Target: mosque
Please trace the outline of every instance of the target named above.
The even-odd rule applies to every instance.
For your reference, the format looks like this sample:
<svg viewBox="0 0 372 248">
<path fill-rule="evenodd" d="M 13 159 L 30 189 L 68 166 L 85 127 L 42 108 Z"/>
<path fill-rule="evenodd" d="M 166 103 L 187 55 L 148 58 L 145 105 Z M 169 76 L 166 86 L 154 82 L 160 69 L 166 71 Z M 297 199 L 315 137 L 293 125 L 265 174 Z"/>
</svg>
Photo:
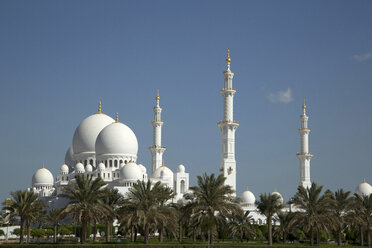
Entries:
<svg viewBox="0 0 372 248">
<path fill-rule="evenodd" d="M 61 207 L 66 204 L 65 200 L 57 196 L 62 192 L 62 188 L 67 187 L 73 182 L 76 175 L 81 174 L 89 176 L 102 178 L 109 188 L 116 189 L 125 196 L 131 186 L 139 180 L 150 181 L 154 183 L 159 182 L 175 191 L 175 196 L 173 200 L 178 201 L 182 200 L 185 193 L 189 191 L 189 176 L 184 165 L 180 164 L 176 173 L 164 165 L 163 154 L 167 148 L 161 144 L 163 120 L 161 118 L 161 111 L 159 92 L 157 92 L 156 103 L 153 109 L 154 113 L 153 128 L 153 145 L 149 147 L 152 157 L 151 177 L 148 177 L 146 166 L 137 162 L 138 143 L 135 133 L 126 125 L 120 122 L 117 114 L 115 120 L 103 113 L 99 102 L 98 112 L 85 118 L 76 129 L 72 140 L 72 144 L 67 151 L 64 164 L 60 167 L 60 171 L 55 180 L 51 172 L 43 166 L 35 172 L 32 178 L 32 186 L 29 190 L 38 194 L 40 199 L 48 203 L 49 207 Z M 224 86 L 221 90 L 223 101 L 223 119 L 217 123 L 221 133 L 221 154 L 220 173 L 226 177 L 225 183 L 229 185 L 236 191 L 236 177 L 237 169 L 235 157 L 235 132 L 240 124 L 233 117 L 233 100 L 236 90 L 232 84 L 234 73 L 230 68 L 231 60 L 228 49 L 226 61 L 227 69 L 223 72 Z M 303 101 L 299 132 L 300 136 L 300 151 L 296 155 L 299 160 L 300 177 L 299 184 L 305 187 L 311 187 L 310 172 L 310 161 L 313 155 L 309 150 L 309 138 L 308 116 L 306 112 L 306 105 Z M 265 217 L 260 215 L 256 207 L 256 198 L 252 192 L 246 189 L 240 197 L 240 204 L 244 211 L 250 211 L 253 218 L 259 224 L 265 223 Z M 357 187 L 355 192 L 361 195 L 368 195 L 372 193 L 372 186 L 364 180 Z M 277 194 L 282 201 L 284 200 L 280 193 L 275 190 L 272 194 Z M 287 206 L 286 211 L 291 211 L 291 207 Z"/>
</svg>

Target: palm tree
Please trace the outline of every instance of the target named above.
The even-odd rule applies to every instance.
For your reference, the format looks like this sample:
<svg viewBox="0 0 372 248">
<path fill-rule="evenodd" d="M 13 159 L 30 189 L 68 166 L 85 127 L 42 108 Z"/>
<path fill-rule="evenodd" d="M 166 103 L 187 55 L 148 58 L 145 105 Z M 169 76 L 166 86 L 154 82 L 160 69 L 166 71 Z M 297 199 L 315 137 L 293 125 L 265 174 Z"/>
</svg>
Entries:
<svg viewBox="0 0 372 248">
<path fill-rule="evenodd" d="M 231 215 L 230 219 L 229 228 L 230 232 L 233 236 L 238 235 L 240 239 L 240 242 L 243 242 L 243 238 L 245 235 L 248 241 L 249 234 L 250 235 L 255 235 L 255 231 L 252 225 L 253 219 L 253 217 L 249 215 L 251 213 L 248 211 L 244 212 L 242 211 L 238 211 L 240 212 L 235 212 Z"/>
<path fill-rule="evenodd" d="M 43 220 L 45 215 L 45 205 L 41 200 L 37 200 L 32 205 L 30 210 L 30 214 L 28 215 L 26 219 L 27 233 L 27 243 L 31 242 L 30 241 L 31 231 L 31 224 L 34 222 L 39 222 L 39 224 L 44 221 Z"/>
<path fill-rule="evenodd" d="M 231 195 L 235 192 L 230 185 L 225 185 L 224 183 L 226 179 L 222 174 L 217 177 L 212 173 L 210 176 L 205 173 L 203 176 L 198 176 L 198 186 L 189 187 L 192 192 L 188 198 L 193 199 L 193 218 L 199 218 L 202 224 L 202 229 L 206 229 L 208 232 L 208 240 L 209 244 L 213 244 L 213 235 L 220 217 L 218 216 L 227 216 L 232 212 L 237 211 L 237 212 L 242 210 L 237 204 L 237 199 Z"/>
<path fill-rule="evenodd" d="M 170 221 L 175 219 L 174 215 L 169 210 L 169 206 L 162 204 L 172 198 L 172 190 L 163 190 L 164 187 L 159 181 L 153 185 L 150 180 L 146 182 L 138 180 L 129 190 L 126 201 L 123 202 L 119 213 L 120 221 L 125 225 L 132 224 L 130 225 L 136 224 L 142 227 L 144 231 L 144 240 L 147 245 L 149 241 L 150 226 L 157 225 L 166 221 Z"/>
<path fill-rule="evenodd" d="M 312 247 L 314 243 L 314 230 L 318 231 L 317 232 L 317 243 L 319 243 L 319 230 L 323 229 L 327 230 L 328 223 L 331 223 L 331 218 L 329 214 L 329 209 L 331 209 L 332 202 L 331 198 L 326 195 L 321 195 L 322 187 L 313 182 L 310 188 L 305 188 L 300 185 L 296 194 L 291 200 L 291 203 L 300 210 L 294 213 L 294 223 L 299 226 L 302 226 L 305 230 L 310 232 L 310 242 Z"/>
<path fill-rule="evenodd" d="M 354 216 L 358 221 L 361 225 L 361 232 L 363 231 L 363 227 L 367 232 L 367 243 L 369 248 L 371 244 L 370 234 L 372 227 L 372 194 L 368 195 L 363 195 L 361 196 L 357 194 L 354 194 L 354 209 L 353 209 L 355 214 Z"/>
<path fill-rule="evenodd" d="M 286 243 L 286 239 L 288 234 L 292 232 L 293 226 L 293 213 L 289 212 L 279 212 L 275 217 L 274 215 L 274 220 L 279 222 L 280 224 L 280 225 L 274 228 L 274 233 L 280 234 L 281 235 L 283 239 L 283 243 Z"/>
<path fill-rule="evenodd" d="M 273 216 L 278 213 L 285 207 L 281 200 L 279 195 L 275 194 L 270 194 L 264 193 L 266 194 L 260 194 L 260 200 L 257 204 L 257 207 L 260 213 L 264 215 L 267 219 L 268 229 L 268 242 L 271 247 L 272 243 L 272 224 Z"/>
<path fill-rule="evenodd" d="M 109 242 L 110 240 L 111 226 L 116 216 L 115 211 L 114 211 L 122 200 L 122 196 L 118 191 L 117 189 L 112 189 L 108 191 L 106 195 L 103 199 L 103 201 L 107 206 L 111 208 L 112 211 L 110 213 L 106 213 L 103 217 L 103 218 L 106 222 L 106 242 Z"/>
<path fill-rule="evenodd" d="M 333 226 L 335 231 L 337 231 L 338 237 L 337 236 L 338 241 L 338 245 L 340 246 L 342 242 L 342 231 L 345 229 L 347 221 L 348 213 L 351 208 L 352 204 L 352 198 L 349 197 L 350 193 L 350 191 L 346 191 L 346 193 L 343 189 L 339 189 L 334 193 L 330 191 L 325 192 L 327 193 L 332 200 L 332 204 L 331 213 L 333 217 L 333 222 L 332 220 Z"/>
<path fill-rule="evenodd" d="M 17 190 L 19 191 L 11 192 L 11 195 L 13 199 L 9 199 L 5 200 L 4 205 L 4 209 L 9 211 L 16 216 L 19 216 L 20 220 L 20 244 L 23 244 L 24 236 L 24 225 L 26 220 L 32 213 L 33 206 L 37 201 L 38 195 L 33 192 L 31 192 L 27 190 L 21 191 L 23 190 Z"/>
<path fill-rule="evenodd" d="M 52 209 L 48 211 L 46 215 L 46 220 L 49 224 L 53 225 L 53 242 L 56 243 L 57 243 L 57 231 L 58 225 L 61 219 L 62 219 L 61 214 L 62 209 Z"/>
<path fill-rule="evenodd" d="M 93 180 L 91 176 L 77 175 L 75 178 L 75 182 L 71 184 L 71 187 L 62 188 L 63 192 L 60 196 L 68 199 L 70 201 L 63 210 L 62 213 L 65 214 L 72 214 L 81 221 L 82 225 L 81 239 L 81 243 L 86 243 L 87 225 L 90 221 L 98 217 L 96 216 L 102 216 L 108 213 L 112 210 L 105 204 L 103 200 L 108 191 L 102 188 L 106 185 L 102 179 L 98 177 Z"/>
</svg>

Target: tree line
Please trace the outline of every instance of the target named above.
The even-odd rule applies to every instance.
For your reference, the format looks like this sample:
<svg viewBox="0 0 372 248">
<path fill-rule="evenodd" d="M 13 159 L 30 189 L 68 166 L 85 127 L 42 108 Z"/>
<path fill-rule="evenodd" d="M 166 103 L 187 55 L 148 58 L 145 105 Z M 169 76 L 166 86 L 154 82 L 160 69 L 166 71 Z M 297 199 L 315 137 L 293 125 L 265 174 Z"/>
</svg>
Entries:
<svg viewBox="0 0 372 248">
<path fill-rule="evenodd" d="M 244 211 L 239 205 L 239 199 L 232 196 L 234 192 L 229 185 L 224 185 L 225 179 L 222 175 L 217 176 L 205 174 L 197 177 L 197 186 L 191 187 L 189 193 L 185 194 L 184 199 L 178 202 L 173 202 L 174 192 L 169 188 L 165 187 L 159 182 L 153 184 L 149 181 L 139 181 L 130 188 L 128 193 L 124 198 L 116 189 L 108 189 L 101 178 L 94 178 L 78 174 L 69 187 L 62 188 L 62 192 L 59 196 L 68 200 L 68 204 L 60 209 L 48 209 L 44 203 L 38 199 L 38 195 L 30 191 L 19 190 L 11 193 L 12 199 L 8 199 L 3 202 L 3 209 L 10 213 L 10 217 L 17 217 L 20 227 L 20 243 L 24 243 L 24 235 L 28 243 L 30 239 L 32 226 L 37 223 L 53 226 L 53 241 L 57 243 L 58 228 L 62 222 L 81 226 L 80 237 L 81 244 L 87 242 L 88 227 L 92 229 L 94 243 L 96 240 L 97 226 L 104 225 L 106 242 L 110 242 L 113 224 L 116 220 L 119 227 L 118 231 L 122 236 L 127 237 L 133 242 L 137 241 L 138 233 L 142 237 L 145 244 L 149 243 L 150 238 L 156 233 L 160 243 L 166 237 L 176 238 L 181 244 L 185 237 L 195 242 L 199 240 L 213 244 L 216 237 L 232 240 L 255 240 L 264 235 L 270 246 L 273 242 L 273 237 L 286 243 L 289 237 L 297 236 L 300 232 L 314 246 L 314 241 L 319 245 L 322 234 L 326 233 L 335 238 L 340 246 L 345 238 L 345 234 L 351 230 L 359 235 L 360 245 L 364 245 L 365 235 L 369 248 L 371 243 L 370 236 L 372 225 L 372 195 L 351 195 L 350 191 L 338 190 L 334 192 L 327 190 L 322 194 L 323 187 L 313 183 L 309 189 L 299 186 L 298 190 L 288 203 L 292 207 L 288 209 L 277 194 L 260 194 L 260 200 L 256 202 L 257 210 L 266 217 L 266 225 L 256 225 L 249 211 Z M 272 223 L 281 223 L 276 226 Z"/>
</svg>

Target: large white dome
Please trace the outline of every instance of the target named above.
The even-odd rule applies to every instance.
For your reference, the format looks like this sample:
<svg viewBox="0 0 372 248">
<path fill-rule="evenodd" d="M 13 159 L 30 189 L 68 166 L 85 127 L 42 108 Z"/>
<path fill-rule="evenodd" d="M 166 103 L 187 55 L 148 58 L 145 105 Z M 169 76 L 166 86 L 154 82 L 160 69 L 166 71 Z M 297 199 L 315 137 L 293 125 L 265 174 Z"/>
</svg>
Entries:
<svg viewBox="0 0 372 248">
<path fill-rule="evenodd" d="M 364 178 L 363 182 L 358 185 L 355 190 L 355 193 L 359 195 L 360 196 L 364 196 L 362 195 L 369 196 L 371 193 L 372 195 L 372 186 L 365 181 L 365 180 Z"/>
<path fill-rule="evenodd" d="M 77 154 L 86 152 L 90 152 L 95 153 L 95 145 L 98 134 L 102 131 L 102 129 L 114 122 L 114 119 L 102 113 L 98 113 L 90 116 L 83 120 L 80 124 L 75 131 L 73 138 L 72 151 L 73 149 L 74 154 Z"/>
<path fill-rule="evenodd" d="M 67 151 L 65 157 L 65 164 L 69 166 L 69 168 L 73 168 L 73 167 L 75 163 L 74 164 L 73 152 L 72 145 Z"/>
<path fill-rule="evenodd" d="M 112 154 L 129 155 L 136 157 L 138 149 L 138 144 L 137 139 L 133 131 L 127 126 L 119 122 L 115 122 L 105 127 L 99 134 L 97 138 L 95 146 L 96 156 Z"/>
<path fill-rule="evenodd" d="M 240 198 L 241 202 L 241 204 L 247 204 L 251 205 L 255 204 L 256 199 L 255 198 L 254 194 L 250 191 L 247 188 L 247 190 L 243 192 Z"/>
<path fill-rule="evenodd" d="M 120 178 L 126 180 L 142 180 L 143 174 L 142 170 L 141 169 L 137 164 L 133 162 L 130 162 L 126 164 L 120 169 Z"/>
<path fill-rule="evenodd" d="M 32 178 L 32 187 L 43 186 L 53 186 L 54 182 L 54 179 L 52 173 L 47 169 L 43 167 L 43 168 L 38 169 L 34 174 Z"/>
<path fill-rule="evenodd" d="M 162 167 L 157 168 L 153 174 L 152 174 L 151 178 L 157 179 L 168 178 L 172 178 L 172 182 L 173 180 L 173 173 L 169 168 L 165 166 L 160 166 Z"/>
<path fill-rule="evenodd" d="M 277 192 L 276 188 L 272 194 L 273 195 L 277 195 L 279 198 L 279 200 L 282 204 L 284 201 L 282 195 L 278 192 Z"/>
</svg>

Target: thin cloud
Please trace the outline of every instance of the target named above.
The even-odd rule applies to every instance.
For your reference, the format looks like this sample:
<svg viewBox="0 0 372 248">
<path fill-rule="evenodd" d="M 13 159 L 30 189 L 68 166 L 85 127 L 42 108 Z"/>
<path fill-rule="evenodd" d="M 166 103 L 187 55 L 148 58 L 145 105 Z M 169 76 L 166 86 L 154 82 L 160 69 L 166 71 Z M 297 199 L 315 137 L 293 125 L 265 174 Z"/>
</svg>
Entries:
<svg viewBox="0 0 372 248">
<path fill-rule="evenodd" d="M 292 101 L 293 101 L 292 92 L 290 88 L 289 88 L 285 91 L 278 91 L 273 93 L 269 93 L 267 97 L 270 102 L 275 103 L 288 103 Z"/>
<path fill-rule="evenodd" d="M 352 56 L 354 60 L 356 60 L 358 62 L 362 62 L 372 59 L 372 51 L 370 52 L 369 52 L 362 54 L 357 54 Z"/>
</svg>

